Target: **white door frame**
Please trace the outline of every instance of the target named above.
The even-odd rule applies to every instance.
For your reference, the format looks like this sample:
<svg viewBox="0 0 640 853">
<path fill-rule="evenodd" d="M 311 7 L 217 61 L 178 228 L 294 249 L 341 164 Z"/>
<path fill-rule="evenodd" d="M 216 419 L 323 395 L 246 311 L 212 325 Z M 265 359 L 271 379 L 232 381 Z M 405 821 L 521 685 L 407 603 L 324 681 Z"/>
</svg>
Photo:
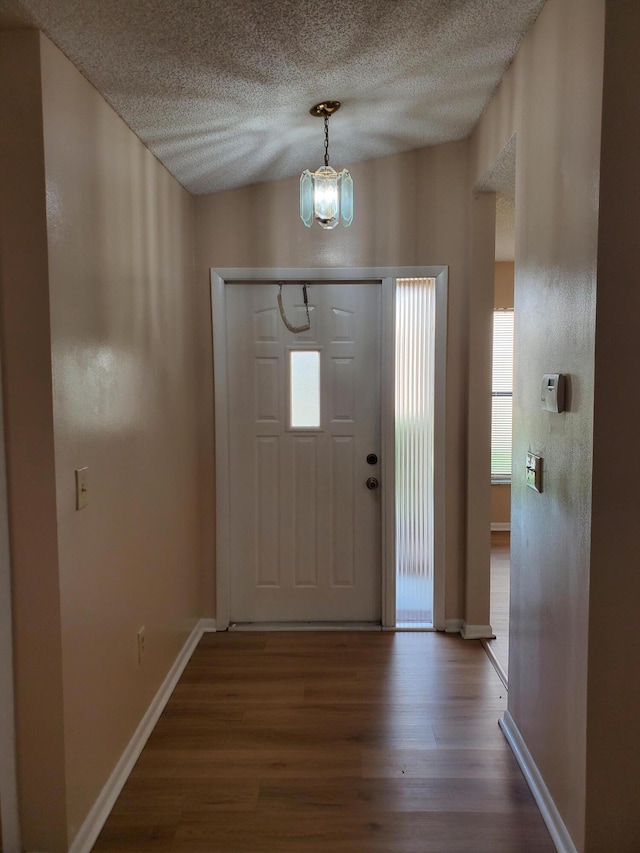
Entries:
<svg viewBox="0 0 640 853">
<path fill-rule="evenodd" d="M 436 279 L 435 406 L 434 444 L 437 449 L 434 460 L 434 628 L 444 630 L 445 476 L 445 435 L 447 288 L 448 267 L 442 266 L 419 267 L 328 268 L 228 268 L 211 270 L 215 422 L 216 624 L 219 630 L 228 629 L 230 614 L 230 515 L 228 498 L 230 479 L 229 456 L 229 424 L 225 285 L 263 282 L 326 282 L 380 283 L 382 289 L 381 312 L 381 440 L 382 473 L 381 482 L 382 581 L 382 627 L 395 628 L 395 441 L 394 426 L 395 278 L 431 277 Z"/>
</svg>

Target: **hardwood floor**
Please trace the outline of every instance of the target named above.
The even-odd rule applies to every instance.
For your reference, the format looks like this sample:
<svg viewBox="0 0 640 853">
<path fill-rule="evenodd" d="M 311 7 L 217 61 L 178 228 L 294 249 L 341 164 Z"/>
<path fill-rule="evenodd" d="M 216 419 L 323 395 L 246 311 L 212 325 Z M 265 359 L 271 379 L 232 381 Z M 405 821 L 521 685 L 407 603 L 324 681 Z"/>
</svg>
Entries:
<svg viewBox="0 0 640 853">
<path fill-rule="evenodd" d="M 487 641 L 504 672 L 508 678 L 509 636 L 509 608 L 510 586 L 510 532 L 491 532 L 491 588 L 490 611 L 491 624 L 497 639 Z"/>
<path fill-rule="evenodd" d="M 94 851 L 246 853 L 455 853 L 459 851 L 554 851 L 553 845 L 519 769 L 496 723 L 506 705 L 506 692 L 480 643 L 435 633 L 218 633 L 204 636 L 137 763 L 96 844 Z"/>
</svg>

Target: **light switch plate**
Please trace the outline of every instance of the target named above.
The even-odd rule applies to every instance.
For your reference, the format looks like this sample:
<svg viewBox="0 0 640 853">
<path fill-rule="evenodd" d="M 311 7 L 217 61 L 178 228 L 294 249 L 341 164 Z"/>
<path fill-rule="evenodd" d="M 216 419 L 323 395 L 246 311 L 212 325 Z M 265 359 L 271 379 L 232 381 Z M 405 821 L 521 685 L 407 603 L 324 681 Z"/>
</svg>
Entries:
<svg viewBox="0 0 640 853">
<path fill-rule="evenodd" d="M 527 486 L 540 493 L 543 491 L 542 484 L 542 477 L 543 461 L 542 457 L 536 455 L 530 452 L 527 452 L 526 469 L 526 482 Z"/>
<path fill-rule="evenodd" d="M 75 470 L 76 480 L 76 510 L 80 510 L 88 505 L 88 467 Z"/>
</svg>

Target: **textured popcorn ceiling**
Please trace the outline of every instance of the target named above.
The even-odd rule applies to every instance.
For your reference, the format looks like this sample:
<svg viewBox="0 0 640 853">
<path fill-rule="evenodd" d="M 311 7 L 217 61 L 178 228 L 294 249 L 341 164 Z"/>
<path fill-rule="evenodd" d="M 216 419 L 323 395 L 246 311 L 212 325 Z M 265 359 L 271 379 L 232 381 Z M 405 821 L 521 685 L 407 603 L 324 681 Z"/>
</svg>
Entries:
<svg viewBox="0 0 640 853">
<path fill-rule="evenodd" d="M 291 175 L 321 165 L 323 153 L 322 122 L 307 112 L 319 100 L 338 99 L 344 106 L 331 121 L 331 162 L 334 166 L 468 137 L 519 45 L 543 5 L 543 0 L 323 0 L 67 0 L 0 0 L 0 26 L 32 25 L 41 28 L 83 72 L 135 132 L 188 190 L 201 194 Z"/>
</svg>

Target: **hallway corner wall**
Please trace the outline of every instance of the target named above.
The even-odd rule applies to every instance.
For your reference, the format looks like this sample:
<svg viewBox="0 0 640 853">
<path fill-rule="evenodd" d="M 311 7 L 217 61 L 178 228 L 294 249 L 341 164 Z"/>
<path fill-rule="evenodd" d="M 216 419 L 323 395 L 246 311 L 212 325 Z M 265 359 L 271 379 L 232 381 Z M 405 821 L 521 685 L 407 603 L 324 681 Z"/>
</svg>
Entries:
<svg viewBox="0 0 640 853">
<path fill-rule="evenodd" d="M 640 706 L 640 678 L 638 668 L 640 637 L 637 628 L 637 609 L 640 598 L 640 574 L 638 570 L 638 537 L 640 464 L 637 448 L 640 396 L 638 390 L 640 290 L 637 285 L 640 262 L 638 227 L 640 220 L 640 124 L 633 118 L 640 95 L 640 20 L 637 3 L 616 1 L 606 3 L 602 143 L 600 164 L 595 386 L 590 592 L 586 793 L 587 813 L 585 850 L 592 853 L 602 850 L 636 851 L 640 837 L 640 813 L 637 794 L 640 739 L 637 711 Z"/>
<path fill-rule="evenodd" d="M 605 0 L 548 0 L 526 37 L 472 138 L 475 175 L 481 177 L 496 160 L 503 145 L 516 133 L 515 379 L 511 538 L 511 618 L 509 678 L 509 710 L 579 851 L 584 848 L 589 595 L 597 257 L 598 200 Z M 559 416 L 541 411 L 540 382 L 546 372 L 560 372 L 570 376 L 571 394 L 568 410 Z M 525 486 L 525 457 L 529 450 L 544 457 L 544 479 L 542 495 Z"/>
<path fill-rule="evenodd" d="M 26 848 L 66 851 L 68 839 L 66 817 L 62 640 L 56 493 L 48 281 L 48 257 L 39 34 L 34 31 L 0 32 L 0 186 L 0 296 L 2 331 L 3 389 L 7 464 L 13 624 L 16 740 L 19 808 Z"/>
<path fill-rule="evenodd" d="M 1 109 L 13 111 L 2 137 L 3 190 L 0 217 L 3 343 L 14 592 L 19 783 L 24 847 L 62 853 L 68 850 L 200 616 L 209 614 L 203 600 L 202 458 L 213 449 L 204 446 L 200 404 L 203 369 L 196 341 L 201 316 L 209 311 L 209 291 L 194 282 L 194 202 L 65 56 L 39 31 L 2 32 Z M 88 466 L 88 506 L 76 511 L 75 470 Z M 138 663 L 137 632 L 145 626 L 145 657 Z"/>
</svg>

